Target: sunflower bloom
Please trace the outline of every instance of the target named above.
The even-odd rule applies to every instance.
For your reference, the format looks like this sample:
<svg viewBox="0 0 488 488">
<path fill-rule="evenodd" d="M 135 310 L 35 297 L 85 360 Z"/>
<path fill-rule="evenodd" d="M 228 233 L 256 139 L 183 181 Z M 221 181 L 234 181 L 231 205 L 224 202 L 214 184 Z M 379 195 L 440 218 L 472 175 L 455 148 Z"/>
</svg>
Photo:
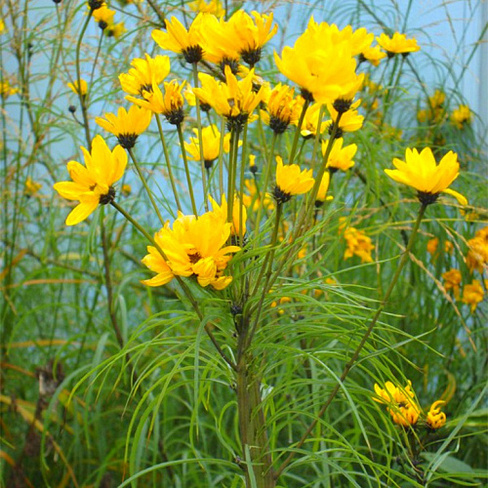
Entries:
<svg viewBox="0 0 488 488">
<path fill-rule="evenodd" d="M 229 129 L 236 128 L 242 128 L 258 104 L 263 100 L 264 90 L 262 86 L 256 94 L 253 90 L 253 83 L 254 69 L 250 70 L 248 75 L 243 79 L 238 81 L 236 77 L 232 72 L 229 66 L 225 66 L 225 70 L 226 82 L 219 82 L 213 77 L 204 73 L 200 73 L 201 88 L 193 88 L 193 92 L 202 102 L 207 104 L 214 108 L 219 115 L 225 116 L 228 120 L 228 125 Z"/>
<path fill-rule="evenodd" d="M 484 295 L 484 291 L 482 285 L 479 280 L 473 280 L 471 284 L 468 284 L 464 286 L 462 298 L 462 302 L 466 304 L 470 305 L 471 313 L 474 313 L 479 303 L 483 302 Z"/>
<path fill-rule="evenodd" d="M 219 156 L 221 135 L 216 125 L 213 124 L 202 129 L 202 135 L 203 155 L 205 167 L 208 169 L 212 168 L 213 163 Z M 185 142 L 185 149 L 187 152 L 190 160 L 200 161 L 200 147 L 199 142 L 198 129 L 192 129 L 196 137 L 191 137 L 189 143 Z M 231 134 L 229 133 L 224 136 L 223 147 L 224 152 L 228 153 L 230 149 L 230 140 Z"/>
<path fill-rule="evenodd" d="M 455 197 L 461 205 L 466 205 L 467 201 L 464 196 L 448 187 L 457 177 L 459 173 L 459 164 L 457 160 L 457 155 L 450 150 L 437 165 L 431 148 L 425 148 L 419 153 L 417 149 L 413 149 L 407 148 L 405 157 L 406 161 L 394 158 L 393 163 L 396 168 L 395 170 L 387 169 L 384 170 L 387 175 L 394 180 L 412 187 L 418 191 L 418 197 L 422 204 L 426 205 L 434 203 L 441 192 L 447 193 Z"/>
<path fill-rule="evenodd" d="M 333 102 L 337 99 L 351 100 L 362 85 L 364 74 L 356 75 L 356 61 L 353 56 L 353 44 L 351 39 L 337 34 L 337 26 L 325 24 L 317 24 L 312 17 L 305 32 L 298 38 L 293 47 L 286 46 L 282 52 L 281 59 L 275 51 L 275 62 L 281 73 L 300 87 L 302 95 L 307 100 L 322 103 Z"/>
<path fill-rule="evenodd" d="M 330 143 L 333 144 L 327 163 L 327 167 L 332 174 L 339 170 L 346 171 L 355 165 L 353 158 L 357 151 L 357 145 L 353 144 L 343 147 L 344 138 L 339 138 L 333 141 L 322 141 L 322 154 L 325 155 Z"/>
<path fill-rule="evenodd" d="M 170 229 L 169 221 L 160 231 L 155 234 L 155 241 L 164 253 L 164 258 L 154 246 L 147 246 L 149 254 L 144 257 L 142 261 L 148 268 L 157 273 L 153 278 L 142 282 L 149 286 L 161 286 L 172 280 L 174 276 L 188 277 L 194 276 L 202 287 L 210 285 L 217 290 L 221 290 L 230 284 L 232 277 L 223 274 L 231 258 L 230 254 L 238 252 L 241 248 L 237 246 L 225 246 L 230 234 L 232 224 L 224 222 L 219 212 L 208 212 L 197 218 L 192 215 L 186 216 L 180 213 Z"/>
<path fill-rule="evenodd" d="M 68 171 L 73 181 L 56 183 L 53 188 L 65 199 L 81 202 L 70 212 L 66 220 L 66 225 L 75 225 L 84 220 L 96 209 L 99 204 L 105 205 L 114 200 L 115 190 L 112 185 L 122 177 L 127 164 L 127 154 L 120 145 L 116 146 L 112 152 L 102 137 L 98 134 L 93 140 L 91 153 L 85 148 L 81 147 L 84 154 L 85 166 L 75 161 L 70 161 L 67 166 Z"/>
<path fill-rule="evenodd" d="M 270 93 L 266 111 L 261 111 L 261 116 L 263 120 L 276 134 L 280 134 L 284 133 L 290 124 L 297 124 L 303 107 L 303 97 L 294 98 L 294 88 L 279 83 Z"/>
<path fill-rule="evenodd" d="M 201 27 L 204 14 L 200 13 L 193 21 L 188 30 L 181 23 L 176 17 L 172 17 L 169 21 L 166 19 L 166 31 L 156 30 L 152 31 L 152 38 L 162 49 L 171 51 L 183 55 L 187 63 L 196 63 L 202 60 L 204 51 L 202 47 L 204 40 Z"/>
<path fill-rule="evenodd" d="M 160 85 L 170 72 L 170 60 L 168 56 L 159 55 L 153 58 L 145 53 L 145 59 L 137 58 L 133 59 L 131 63 L 132 68 L 126 73 L 119 74 L 119 79 L 122 90 L 130 95 L 137 95 L 142 96 L 143 91 L 151 92 L 153 82 Z"/>
<path fill-rule="evenodd" d="M 152 83 L 152 90 L 149 91 L 143 90 L 143 95 L 144 99 L 139 99 L 132 96 L 127 96 L 126 99 L 141 107 L 148 109 L 154 113 L 164 115 L 170 124 L 177 125 L 181 124 L 184 118 L 184 110 L 183 112 L 184 99 L 181 92 L 185 84 L 185 81 L 180 85 L 175 79 L 170 82 L 164 82 L 164 94 L 155 82 Z"/>
<path fill-rule="evenodd" d="M 377 384 L 373 385 L 377 398 L 373 398 L 374 401 L 387 405 L 387 409 L 396 424 L 408 427 L 416 424 L 420 414 L 420 408 L 415 399 L 415 395 L 412 389 L 410 379 L 404 388 L 400 388 L 396 386 L 391 382 L 387 381 L 384 389 Z"/>
<path fill-rule="evenodd" d="M 441 406 L 445 404 L 446 402 L 442 400 L 437 400 L 439 401 L 434 402 L 430 408 L 427 414 L 426 422 L 428 426 L 432 429 L 438 429 L 444 426 L 446 422 L 446 417 L 445 413 L 441 411 Z"/>
<path fill-rule="evenodd" d="M 376 38 L 379 46 L 385 50 L 390 58 L 397 54 L 407 55 L 412 52 L 416 52 L 420 50 L 420 49 L 415 38 L 407 39 L 405 34 L 401 34 L 396 31 L 392 37 L 390 37 L 383 33 L 378 37 Z"/>
<path fill-rule="evenodd" d="M 276 184 L 273 195 L 278 204 L 282 204 L 290 200 L 292 196 L 307 193 L 314 186 L 314 179 L 312 175 L 312 169 L 302 171 L 297 164 L 284 165 L 281 156 L 276 156 L 277 165 L 276 172 Z"/>
<path fill-rule="evenodd" d="M 110 113 L 105 114 L 105 119 L 98 117 L 95 120 L 96 123 L 109 132 L 116 136 L 120 145 L 126 149 L 130 149 L 134 146 L 138 136 L 144 132 L 148 127 L 151 121 L 152 113 L 148 110 L 134 105 L 130 107 L 128 112 L 122 107 L 119 108 L 117 115 Z"/>
</svg>

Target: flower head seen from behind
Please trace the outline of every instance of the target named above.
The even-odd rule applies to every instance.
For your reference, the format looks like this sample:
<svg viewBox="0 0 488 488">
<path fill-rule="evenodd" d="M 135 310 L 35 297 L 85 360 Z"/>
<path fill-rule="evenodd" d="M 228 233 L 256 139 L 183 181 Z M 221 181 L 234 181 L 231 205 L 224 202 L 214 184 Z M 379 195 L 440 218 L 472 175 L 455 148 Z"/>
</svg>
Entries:
<svg viewBox="0 0 488 488">
<path fill-rule="evenodd" d="M 119 108 L 117 115 L 110 113 L 105 114 L 105 119 L 98 117 L 95 120 L 97 124 L 116 136 L 120 145 L 126 149 L 130 149 L 134 146 L 138 136 L 144 132 L 148 127 L 151 121 L 152 114 L 149 110 L 132 105 L 127 112 L 123 107 Z"/>
<path fill-rule="evenodd" d="M 396 181 L 412 187 L 416 189 L 418 193 L 418 198 L 423 205 L 428 205 L 434 203 L 441 192 L 447 193 L 455 197 L 461 205 L 466 205 L 467 201 L 465 197 L 459 193 L 449 188 L 452 182 L 456 179 L 459 174 L 459 164 L 457 160 L 457 156 L 454 152 L 450 151 L 437 164 L 434 156 L 430 148 L 425 148 L 420 152 L 416 149 L 406 148 L 405 161 L 394 157 L 393 163 L 396 169 L 384 169 L 385 173 L 391 178 Z"/>
<path fill-rule="evenodd" d="M 374 390 L 377 396 L 372 399 L 375 401 L 387 405 L 387 409 L 396 424 L 406 427 L 412 426 L 417 423 L 421 411 L 416 401 L 410 380 L 404 388 L 396 386 L 392 382 L 387 381 L 382 389 L 378 384 L 374 384 Z"/>
<path fill-rule="evenodd" d="M 66 225 L 75 225 L 84 220 L 96 209 L 99 204 L 105 205 L 113 201 L 115 194 L 114 184 L 123 176 L 127 163 L 127 154 L 121 146 L 116 146 L 112 152 L 102 137 L 98 135 L 93 139 L 91 153 L 83 147 L 81 148 L 84 154 L 85 166 L 76 161 L 70 161 L 67 166 L 70 175 L 73 181 L 58 182 L 54 185 L 54 189 L 64 198 L 75 201 L 79 201 L 78 205 L 71 211 L 66 220 Z"/>
<path fill-rule="evenodd" d="M 142 282 L 149 286 L 161 286 L 172 280 L 174 276 L 188 277 L 194 276 L 201 287 L 210 285 L 217 290 L 221 290 L 230 284 L 232 277 L 223 274 L 233 254 L 241 249 L 237 246 L 225 246 L 230 235 L 232 224 L 224 222 L 220 212 L 207 212 L 197 218 L 192 215 L 185 216 L 180 212 L 171 229 L 169 222 L 155 235 L 155 242 L 165 254 L 163 257 L 155 246 L 147 246 L 149 254 L 144 257 L 142 261 L 149 269 L 157 273 L 153 278 Z"/>
<path fill-rule="evenodd" d="M 329 187 L 330 181 L 330 173 L 326 171 L 323 175 L 317 194 L 315 204 L 317 208 L 321 207 L 325 202 L 333 199 L 333 197 L 327 195 Z"/>
<path fill-rule="evenodd" d="M 311 190 L 314 184 L 314 179 L 312 175 L 312 169 L 302 171 L 297 164 L 284 165 L 281 156 L 276 156 L 277 165 L 276 172 L 276 184 L 273 195 L 278 204 L 282 204 L 290 200 L 292 196 L 306 193 Z"/>
<path fill-rule="evenodd" d="M 405 34 L 401 34 L 395 31 L 394 36 L 390 37 L 384 33 L 377 37 L 377 41 L 380 47 L 384 49 L 389 57 L 393 57 L 394 55 L 399 54 L 407 55 L 412 52 L 416 52 L 420 50 L 420 49 L 415 38 L 407 39 Z"/>
<path fill-rule="evenodd" d="M 432 404 L 427 414 L 426 421 L 427 424 L 431 429 L 436 430 L 444 426 L 446 422 L 446 414 L 440 410 L 441 408 L 446 402 L 442 400 L 438 400 Z"/>
</svg>

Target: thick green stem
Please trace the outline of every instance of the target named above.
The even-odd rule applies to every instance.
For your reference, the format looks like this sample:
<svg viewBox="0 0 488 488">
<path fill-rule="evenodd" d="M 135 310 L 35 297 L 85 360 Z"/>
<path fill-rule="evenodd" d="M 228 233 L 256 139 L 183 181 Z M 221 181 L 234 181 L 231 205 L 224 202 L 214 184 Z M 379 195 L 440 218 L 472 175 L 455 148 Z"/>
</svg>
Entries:
<svg viewBox="0 0 488 488">
<path fill-rule="evenodd" d="M 331 392 L 329 396 L 314 420 L 309 426 L 294 449 L 282 463 L 276 471 L 276 480 L 281 474 L 291 461 L 295 455 L 303 445 L 316 426 L 320 418 L 323 416 L 337 394 L 346 378 L 359 357 L 361 352 L 373 330 L 391 295 L 406 263 L 407 262 L 423 217 L 427 206 L 422 204 L 412 231 L 409 241 L 394 275 L 380 305 L 376 311 L 369 325 L 360 342 L 349 361 L 346 365 L 340 377 L 339 381 Z"/>
</svg>

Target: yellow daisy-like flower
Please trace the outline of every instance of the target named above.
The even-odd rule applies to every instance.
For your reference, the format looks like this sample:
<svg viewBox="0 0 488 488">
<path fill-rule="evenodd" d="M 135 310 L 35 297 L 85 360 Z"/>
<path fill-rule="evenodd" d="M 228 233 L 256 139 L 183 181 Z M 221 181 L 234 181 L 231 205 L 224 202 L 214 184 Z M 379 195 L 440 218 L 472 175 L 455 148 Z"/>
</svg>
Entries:
<svg viewBox="0 0 488 488">
<path fill-rule="evenodd" d="M 302 97 L 294 98 L 294 88 L 279 83 L 271 92 L 267 104 L 267 111 L 261 111 L 261 117 L 265 124 L 269 125 L 272 130 L 277 134 L 283 134 L 290 124 L 297 124 L 301 113 L 304 101 Z"/>
<path fill-rule="evenodd" d="M 80 82 L 78 86 L 78 80 L 74 80 L 73 83 L 68 83 L 67 85 L 75 94 L 79 94 L 83 96 L 86 96 L 88 88 L 87 82 L 83 79 L 80 79 Z"/>
<path fill-rule="evenodd" d="M 444 281 L 444 287 L 446 291 L 452 290 L 455 298 L 458 299 L 460 292 L 460 286 L 462 281 L 462 277 L 461 272 L 457 269 L 451 269 L 443 273 L 442 277 Z"/>
<path fill-rule="evenodd" d="M 33 180 L 29 177 L 28 177 L 25 183 L 24 194 L 29 197 L 33 196 L 41 189 L 42 185 L 42 184 Z"/>
<path fill-rule="evenodd" d="M 281 156 L 276 156 L 277 165 L 276 172 L 276 186 L 273 193 L 274 198 L 278 204 L 282 204 L 290 200 L 292 196 L 307 193 L 313 186 L 315 181 L 312 175 L 313 173 L 312 169 L 302 171 L 297 164 L 284 165 Z"/>
<path fill-rule="evenodd" d="M 420 50 L 420 49 L 415 38 L 407 39 L 405 34 L 401 34 L 396 31 L 392 37 L 390 37 L 383 32 L 379 37 L 376 38 L 378 43 L 387 53 L 388 57 L 392 57 L 397 54 L 407 55 L 412 52 L 416 52 Z"/>
<path fill-rule="evenodd" d="M 433 95 L 429 97 L 429 103 L 430 107 L 435 108 L 441 107 L 444 103 L 445 102 L 446 94 L 442 90 L 436 89 Z"/>
<path fill-rule="evenodd" d="M 184 277 L 195 276 L 199 284 L 203 287 L 210 285 L 217 290 L 222 290 L 232 281 L 232 277 L 223 274 L 231 258 L 230 254 L 238 252 L 241 248 L 237 246 L 225 246 L 230 234 L 232 224 L 224 222 L 219 212 L 208 212 L 197 218 L 192 215 L 186 216 L 180 213 L 170 229 L 169 221 L 160 231 L 155 234 L 155 242 L 165 254 L 164 258 L 156 248 L 152 246 L 147 247 L 149 254 L 144 257 L 142 261 L 148 268 L 157 273 L 153 278 L 141 282 L 149 286 L 161 286 L 172 280 L 175 275 Z"/>
<path fill-rule="evenodd" d="M 421 411 L 415 399 L 415 395 L 412 389 L 410 379 L 404 389 L 396 386 L 391 382 L 387 381 L 384 389 L 377 384 L 374 385 L 375 394 L 380 398 L 373 398 L 374 401 L 388 405 L 387 409 L 396 424 L 408 427 L 416 424 L 418 420 Z"/>
<path fill-rule="evenodd" d="M 170 60 L 168 56 L 163 56 L 159 55 L 153 58 L 146 53 L 145 59 L 139 58 L 133 59 L 131 63 L 132 68 L 126 73 L 119 74 L 119 80 L 123 91 L 131 95 L 138 95 L 142 96 L 144 90 L 151 93 L 153 82 L 157 85 L 161 84 L 170 72 Z"/>
<path fill-rule="evenodd" d="M 202 22 L 206 14 L 200 13 L 193 21 L 188 30 L 183 25 L 176 17 L 172 17 L 170 20 L 166 20 L 166 31 L 156 30 L 152 31 L 152 38 L 162 49 L 171 51 L 183 55 L 187 63 L 196 63 L 202 60 L 204 49 L 201 47 L 205 44 L 205 40 L 202 29 Z"/>
<path fill-rule="evenodd" d="M 127 30 L 124 22 L 118 22 L 120 23 L 110 25 L 107 27 L 106 32 L 107 37 L 112 37 L 116 39 L 120 38 Z"/>
<path fill-rule="evenodd" d="M 357 100 L 345 111 L 341 111 L 341 117 L 339 120 L 339 125 L 337 134 L 340 138 L 343 132 L 353 132 L 358 130 L 363 126 L 364 116 L 360 115 L 357 110 L 362 100 Z M 339 113 L 334 106 L 334 104 L 327 104 L 327 108 L 331 118 L 331 120 L 326 122 L 326 126 L 330 132 L 332 122 L 336 121 Z"/>
<path fill-rule="evenodd" d="M 334 198 L 331 196 L 327 196 L 327 192 L 329 187 L 330 181 L 330 172 L 325 172 L 322 178 L 317 194 L 315 204 L 317 208 L 321 207 L 325 201 L 329 201 Z"/>
<path fill-rule="evenodd" d="M 115 11 L 110 9 L 106 5 L 102 5 L 99 9 L 93 10 L 92 14 L 93 18 L 98 24 L 101 29 L 105 29 L 109 26 L 113 24 L 113 20 L 115 15 Z"/>
<path fill-rule="evenodd" d="M 472 120 L 472 113 L 467 105 L 461 105 L 455 109 L 451 115 L 451 121 L 458 129 L 462 129 L 466 124 L 470 124 Z"/>
<path fill-rule="evenodd" d="M 236 128 L 240 129 L 245 124 L 255 108 L 263 100 L 264 90 L 262 86 L 257 93 L 253 91 L 253 83 L 254 69 L 251 69 L 248 74 L 244 79 L 238 81 L 236 77 L 232 72 L 229 66 L 225 66 L 225 71 L 226 83 L 217 81 L 214 77 L 204 73 L 200 73 L 201 88 L 193 88 L 193 92 L 202 102 L 207 104 L 214 108 L 219 115 L 225 116 L 228 120 L 228 129 Z"/>
<path fill-rule="evenodd" d="M 472 273 L 475 269 L 482 274 L 488 263 L 488 226 L 477 231 L 474 237 L 468 240 L 467 243 L 469 247 L 468 253 L 466 257 L 466 264 Z"/>
<path fill-rule="evenodd" d="M 356 144 L 353 144 L 343 147 L 344 138 L 339 138 L 331 142 L 333 144 L 327 163 L 327 167 L 332 174 L 339 170 L 346 171 L 355 165 L 353 158 L 356 153 L 358 148 Z M 322 154 L 325 155 L 329 145 L 329 141 L 322 141 Z"/>
<path fill-rule="evenodd" d="M 323 23 L 318 25 L 312 17 L 305 32 L 298 38 L 293 47 L 287 46 L 283 49 L 281 59 L 275 51 L 275 61 L 278 68 L 286 77 L 300 86 L 302 96 L 307 100 L 322 103 L 333 102 L 337 99 L 351 100 L 362 85 L 364 74 L 356 74 L 356 61 L 353 55 L 353 43 L 351 38 L 337 36 L 337 27 Z"/>
<path fill-rule="evenodd" d="M 118 145 L 111 151 L 102 137 L 98 135 L 93 139 L 91 154 L 86 148 L 81 147 L 84 154 L 85 166 L 75 161 L 70 161 L 66 166 L 73 181 L 56 183 L 53 188 L 65 199 L 81 202 L 70 212 L 66 220 L 66 225 L 74 225 L 86 219 L 100 204 L 104 205 L 110 203 L 115 198 L 115 190 L 112 185 L 122 177 L 127 164 L 127 155 L 123 148 Z"/>
<path fill-rule="evenodd" d="M 362 50 L 360 54 L 360 61 L 366 61 L 370 62 L 374 66 L 379 66 L 381 60 L 385 58 L 387 54 L 381 50 L 380 46 L 376 45 L 376 46 L 367 48 Z"/>
<path fill-rule="evenodd" d="M 277 23 L 273 27 L 273 13 L 268 14 L 261 14 L 255 11 L 250 12 L 254 19 L 243 10 L 237 10 L 228 21 L 233 30 L 233 37 L 232 42 L 235 43 L 236 49 L 242 57 L 245 63 L 252 67 L 260 60 L 262 47 L 275 35 L 278 29 Z"/>
<path fill-rule="evenodd" d="M 195 1 L 188 3 L 188 7 L 194 12 L 208 13 L 216 16 L 217 17 L 221 17 L 225 15 L 225 11 L 220 0 L 210 0 L 208 3 L 204 0 L 195 0 Z"/>
<path fill-rule="evenodd" d="M 466 304 L 470 305 L 471 313 L 474 313 L 479 303 L 483 302 L 484 295 L 484 291 L 481 282 L 477 280 L 473 280 L 473 282 L 464 286 L 462 298 L 462 302 Z"/>
<path fill-rule="evenodd" d="M 302 124 L 301 133 L 302 136 L 307 139 L 312 137 L 316 135 L 319 122 L 319 117 L 321 108 L 321 104 L 315 103 L 308 107 Z M 328 126 L 328 122 L 322 119 L 319 132 L 320 134 L 324 133 Z"/>
<path fill-rule="evenodd" d="M 123 107 L 119 107 L 117 115 L 110 113 L 105 114 L 106 120 L 98 116 L 94 121 L 103 128 L 116 136 L 120 145 L 126 149 L 130 149 L 134 146 L 138 136 L 144 132 L 148 127 L 151 121 L 152 113 L 148 110 L 134 105 L 130 107 L 128 113 Z"/>
<path fill-rule="evenodd" d="M 157 84 L 153 82 L 151 91 L 143 90 L 143 94 L 144 99 L 139 99 L 132 96 L 126 96 L 126 99 L 141 107 L 148 109 L 154 113 L 163 114 L 170 124 L 177 125 L 181 124 L 184 118 L 184 110 L 183 112 L 184 99 L 181 92 L 185 84 L 185 81 L 180 85 L 176 79 L 169 82 L 164 82 L 164 94 Z"/>
<path fill-rule="evenodd" d="M 447 193 L 455 197 L 462 206 L 467 204 L 466 198 L 459 193 L 447 187 L 456 179 L 459 173 L 459 164 L 457 160 L 457 155 L 450 150 L 437 165 L 435 158 L 430 148 L 425 148 L 419 153 L 417 149 L 406 148 L 405 162 L 395 157 L 393 163 L 396 168 L 395 170 L 387 169 L 384 170 L 387 175 L 394 180 L 412 187 L 418 191 L 418 197 L 422 204 L 426 205 L 434 203 L 441 192 Z"/>
<path fill-rule="evenodd" d="M 221 135 L 216 125 L 213 124 L 202 129 L 202 135 L 203 155 L 205 167 L 209 169 L 212 167 L 214 160 L 219 157 Z M 187 152 L 190 160 L 200 161 L 200 147 L 199 142 L 198 129 L 193 129 L 195 136 L 190 138 L 190 143 L 185 142 L 185 149 Z M 229 133 L 224 136 L 223 146 L 224 152 L 228 153 L 230 149 L 230 140 L 231 134 Z"/>
<path fill-rule="evenodd" d="M 364 231 L 359 230 L 352 226 L 345 228 L 345 219 L 343 216 L 340 220 L 339 232 L 343 232 L 343 236 L 346 242 L 346 249 L 343 258 L 347 260 L 355 255 L 361 258 L 361 263 L 368 263 L 373 262 L 372 256 L 372 252 L 374 249 L 371 238 L 364 233 Z"/>
<path fill-rule="evenodd" d="M 238 236 L 240 235 L 245 236 L 247 229 L 246 225 L 247 217 L 247 210 L 245 205 L 240 203 L 239 197 L 235 193 L 232 209 L 233 213 L 232 218 L 231 235 Z M 220 216 L 225 224 L 227 220 L 228 207 L 225 195 L 222 195 L 222 201 L 220 206 L 212 197 L 208 196 L 212 205 L 212 209 L 215 214 Z M 242 222 L 242 234 L 241 231 L 241 220 Z"/>
<path fill-rule="evenodd" d="M 243 194 L 243 203 L 245 206 L 253 211 L 257 211 L 261 204 L 266 209 L 271 211 L 275 208 L 274 203 L 272 198 L 269 193 L 266 193 L 262 201 L 261 200 L 260 195 L 256 186 L 255 180 L 251 179 L 246 179 L 244 182 L 245 187 L 249 194 Z"/>
<path fill-rule="evenodd" d="M 3 33 L 5 30 L 5 26 L 4 22 L 2 18 L 0 18 L 0 33 Z"/>
<path fill-rule="evenodd" d="M 438 429 L 444 426 L 446 422 L 446 416 L 444 412 L 441 412 L 441 406 L 447 403 L 442 400 L 438 400 L 432 404 L 427 414 L 426 421 L 427 425 L 432 429 Z"/>
</svg>

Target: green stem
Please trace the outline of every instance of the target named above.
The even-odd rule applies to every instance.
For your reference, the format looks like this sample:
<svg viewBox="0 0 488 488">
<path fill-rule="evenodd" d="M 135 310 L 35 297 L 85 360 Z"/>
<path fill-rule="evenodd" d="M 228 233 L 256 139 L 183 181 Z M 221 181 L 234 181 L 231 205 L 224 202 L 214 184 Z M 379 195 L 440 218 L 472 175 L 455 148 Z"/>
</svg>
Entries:
<svg viewBox="0 0 488 488">
<path fill-rule="evenodd" d="M 127 148 L 135 167 L 139 177 L 144 187 L 154 209 L 160 221 L 162 226 L 164 226 L 165 222 L 160 212 L 145 178 L 141 170 L 137 160 L 132 149 L 133 148 Z"/>
<path fill-rule="evenodd" d="M 194 195 L 192 182 L 188 164 L 187 156 L 184 144 L 184 140 L 183 135 L 181 124 L 177 124 L 177 130 L 181 151 L 184 163 L 186 177 L 187 181 L 188 189 L 190 195 L 192 207 L 193 214 L 197 217 L 197 209 Z"/>
<path fill-rule="evenodd" d="M 309 100 L 305 100 L 302 109 L 295 133 L 289 160 L 289 164 L 293 164 L 297 150 L 299 137 L 301 133 L 301 127 L 302 127 L 306 112 L 310 102 Z"/>
<path fill-rule="evenodd" d="M 315 428 L 319 420 L 324 414 L 331 403 L 339 391 L 350 371 L 354 365 L 373 330 L 391 295 L 406 263 L 408 259 L 427 206 L 422 203 L 408 243 L 399 264 L 387 290 L 366 331 L 348 363 L 346 365 L 340 377 L 340 379 L 317 415 L 292 451 L 276 471 L 275 477 L 277 480 L 284 470 L 289 464 L 295 455 L 301 448 L 311 433 Z"/>
<path fill-rule="evenodd" d="M 239 141 L 239 131 L 237 128 L 233 128 L 231 132 L 231 143 L 229 164 L 228 173 L 228 185 L 227 208 L 227 222 L 233 222 L 233 206 L 234 200 L 236 179 L 237 169 L 237 161 Z"/>
</svg>

